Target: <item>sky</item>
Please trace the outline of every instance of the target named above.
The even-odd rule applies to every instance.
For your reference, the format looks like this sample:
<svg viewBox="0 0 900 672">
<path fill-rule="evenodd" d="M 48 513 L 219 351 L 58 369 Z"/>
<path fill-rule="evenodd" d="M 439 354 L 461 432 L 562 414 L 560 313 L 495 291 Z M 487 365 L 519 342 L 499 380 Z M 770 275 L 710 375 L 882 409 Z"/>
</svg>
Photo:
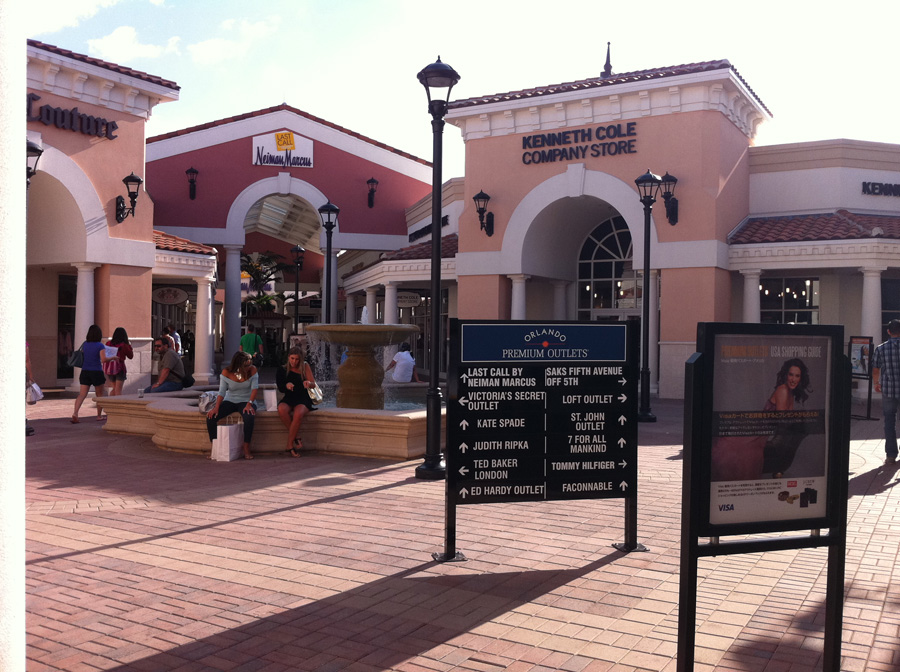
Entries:
<svg viewBox="0 0 900 672">
<path fill-rule="evenodd" d="M 451 95 L 452 100 L 595 77 L 602 73 L 609 41 L 613 74 L 695 62 L 728 59 L 774 115 L 758 131 L 756 145 L 844 138 L 900 144 L 900 90 L 895 77 L 900 9 L 898 0 L 871 0 L 865 3 L 795 0 L 736 3 L 701 0 L 640 3 L 574 0 L 557 3 L 498 0 L 457 0 L 445 3 L 418 0 L 41 0 L 26 19 L 27 37 L 175 81 L 181 88 L 179 101 L 157 105 L 147 125 L 148 137 L 284 103 L 427 160 L 432 160 L 432 136 L 425 92 L 415 75 L 439 56 L 462 76 Z M 464 147 L 459 130 L 448 124 L 444 133 L 444 180 L 464 174 Z M 657 173 L 671 166 L 650 166 Z"/>
</svg>

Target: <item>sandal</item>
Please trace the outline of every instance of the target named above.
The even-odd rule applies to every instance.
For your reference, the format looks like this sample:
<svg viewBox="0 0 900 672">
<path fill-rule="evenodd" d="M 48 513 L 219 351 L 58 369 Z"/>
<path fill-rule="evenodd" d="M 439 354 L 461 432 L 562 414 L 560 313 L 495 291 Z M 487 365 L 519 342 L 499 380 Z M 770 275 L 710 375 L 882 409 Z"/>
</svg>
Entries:
<svg viewBox="0 0 900 672">
<path fill-rule="evenodd" d="M 77 415 L 73 415 L 70 420 L 71 423 L 74 424 L 78 424 L 81 422 L 80 421 Z"/>
<path fill-rule="evenodd" d="M 299 458 L 300 454 L 297 452 L 296 448 L 292 448 L 287 451 L 291 456 L 295 458 Z"/>
</svg>

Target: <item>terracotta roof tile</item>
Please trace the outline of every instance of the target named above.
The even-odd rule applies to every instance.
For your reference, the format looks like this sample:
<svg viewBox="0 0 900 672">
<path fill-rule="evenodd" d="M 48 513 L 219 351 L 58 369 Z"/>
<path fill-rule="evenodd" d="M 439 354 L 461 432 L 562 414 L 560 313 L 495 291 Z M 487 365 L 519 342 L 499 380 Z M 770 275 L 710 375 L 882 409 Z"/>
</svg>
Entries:
<svg viewBox="0 0 900 672">
<path fill-rule="evenodd" d="M 280 111 L 287 111 L 298 115 L 373 145 L 427 166 L 431 166 L 430 162 L 407 153 L 375 140 L 310 114 L 283 103 L 279 105 L 238 115 L 151 137 L 146 140 L 148 144 L 204 130 L 231 123 L 269 114 Z"/>
<path fill-rule="evenodd" d="M 415 260 L 431 259 L 431 252 L 432 248 L 431 241 L 426 241 L 391 252 L 384 253 L 381 257 L 382 261 Z M 458 234 L 449 234 L 441 238 L 441 255 L 442 259 L 453 258 L 457 255 L 458 249 Z"/>
<path fill-rule="evenodd" d="M 216 254 L 215 248 L 198 243 L 157 230 L 153 230 L 153 236 L 154 244 L 157 249 L 163 250 L 210 255 Z"/>
<path fill-rule="evenodd" d="M 772 217 L 750 218 L 729 236 L 729 244 L 752 244 L 812 241 L 863 239 L 877 237 L 892 239 L 900 239 L 900 215 L 868 215 L 852 213 L 846 210 L 840 210 L 834 213 L 812 214 Z"/>
<path fill-rule="evenodd" d="M 601 87 L 633 82 L 643 81 L 723 69 L 730 69 L 764 109 L 771 115 L 767 107 L 727 59 L 671 66 L 611 75 L 610 77 L 597 77 L 570 82 L 453 101 L 449 105 L 449 109 L 453 110 L 483 104 L 496 103 Z"/>
<path fill-rule="evenodd" d="M 179 86 L 174 82 L 160 77 L 105 61 L 28 38 L 27 45 L 75 60 L 149 82 L 175 90 L 180 90 Z"/>
</svg>

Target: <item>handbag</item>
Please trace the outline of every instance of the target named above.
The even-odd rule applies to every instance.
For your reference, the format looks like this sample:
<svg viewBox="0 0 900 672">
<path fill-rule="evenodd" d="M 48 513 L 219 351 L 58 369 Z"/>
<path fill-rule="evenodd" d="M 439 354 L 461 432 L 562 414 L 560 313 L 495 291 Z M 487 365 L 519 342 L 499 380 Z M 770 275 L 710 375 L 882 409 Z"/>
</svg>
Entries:
<svg viewBox="0 0 900 672">
<path fill-rule="evenodd" d="M 184 389 L 192 387 L 195 383 L 195 380 L 191 374 L 185 373 L 181 380 L 182 386 Z"/>
<path fill-rule="evenodd" d="M 200 412 L 206 414 L 214 408 L 217 396 L 217 392 L 213 391 L 202 392 L 199 398 L 198 407 Z"/>
<path fill-rule="evenodd" d="M 75 368 L 81 368 L 83 365 L 84 354 L 83 347 L 83 343 L 79 348 L 72 353 L 67 360 L 67 366 Z"/>
<path fill-rule="evenodd" d="M 38 401 L 42 399 L 44 396 L 39 386 L 36 383 L 32 382 L 26 385 L 26 400 L 27 404 L 34 404 Z"/>
<path fill-rule="evenodd" d="M 306 389 L 311 399 L 313 404 L 318 404 L 322 402 L 324 398 L 324 395 L 321 389 L 316 382 L 313 387 Z"/>
<path fill-rule="evenodd" d="M 108 360 L 101 365 L 104 373 L 110 376 L 114 376 L 123 372 L 124 368 L 121 361 L 116 357 Z"/>
</svg>

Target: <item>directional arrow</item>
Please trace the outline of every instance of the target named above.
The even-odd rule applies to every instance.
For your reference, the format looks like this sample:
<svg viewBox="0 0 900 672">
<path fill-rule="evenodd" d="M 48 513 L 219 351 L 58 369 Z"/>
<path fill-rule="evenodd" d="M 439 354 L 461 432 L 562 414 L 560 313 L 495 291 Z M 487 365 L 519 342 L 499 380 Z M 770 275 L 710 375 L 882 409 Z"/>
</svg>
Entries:
<svg viewBox="0 0 900 672">
<path fill-rule="evenodd" d="M 621 437 L 618 441 L 619 447 L 621 448 L 625 447 L 625 446 L 627 443 L 626 439 L 623 438 L 625 437 Z"/>
<path fill-rule="evenodd" d="M 468 448 L 467 444 L 464 442 L 460 444 L 459 448 L 462 453 L 463 453 L 464 455 Z"/>
<path fill-rule="evenodd" d="M 463 466 L 459 469 L 459 473 L 464 476 L 466 474 L 470 471 L 469 470 L 467 467 Z"/>
<path fill-rule="evenodd" d="M 469 402 L 469 400 L 465 397 L 463 397 L 459 399 L 460 406 L 461 405 L 466 406 Z"/>
<path fill-rule="evenodd" d="M 466 373 L 465 373 L 459 377 L 466 383 L 468 382 L 469 375 Z"/>
<path fill-rule="evenodd" d="M 467 420 L 463 419 L 460 423 L 460 427 L 464 430 L 466 430 L 468 426 L 469 422 L 468 424 Z"/>
<path fill-rule="evenodd" d="M 620 402 L 624 402 L 627 401 L 627 396 L 624 394 L 620 394 L 618 398 Z"/>
<path fill-rule="evenodd" d="M 619 466 L 623 468 L 627 467 L 627 462 L 623 460 L 623 461 L 619 463 Z"/>
<path fill-rule="evenodd" d="M 619 486 L 620 488 L 623 492 L 627 489 L 628 485 L 625 481 L 622 481 Z"/>
<path fill-rule="evenodd" d="M 621 385 L 625 385 L 627 381 L 624 377 L 620 379 L 618 381 Z"/>
<path fill-rule="evenodd" d="M 626 424 L 627 420 L 627 419 L 624 415 L 620 415 L 618 419 L 618 420 L 620 423 L 620 425 L 622 425 Z"/>
<path fill-rule="evenodd" d="M 468 490 L 466 488 L 462 488 L 459 493 L 462 499 L 465 499 L 468 494 Z"/>
</svg>

